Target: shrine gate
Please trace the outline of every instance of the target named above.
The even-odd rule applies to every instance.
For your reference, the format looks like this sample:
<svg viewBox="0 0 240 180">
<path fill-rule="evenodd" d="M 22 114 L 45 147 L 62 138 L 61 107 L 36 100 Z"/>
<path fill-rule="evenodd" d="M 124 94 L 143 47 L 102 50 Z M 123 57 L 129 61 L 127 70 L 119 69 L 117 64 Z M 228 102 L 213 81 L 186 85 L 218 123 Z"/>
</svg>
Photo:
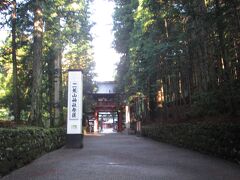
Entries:
<svg viewBox="0 0 240 180">
<path fill-rule="evenodd" d="M 94 110 L 94 117 L 90 123 L 89 121 L 89 126 L 93 126 L 91 131 L 96 132 L 100 132 L 103 130 L 109 129 L 111 130 L 120 132 L 123 128 L 122 124 L 123 122 L 122 111 L 120 107 L 118 106 L 117 101 L 118 95 L 115 90 L 116 84 L 114 81 L 105 81 L 103 82 L 98 82 L 96 83 L 97 87 L 97 90 L 92 95 L 95 101 Z"/>
</svg>

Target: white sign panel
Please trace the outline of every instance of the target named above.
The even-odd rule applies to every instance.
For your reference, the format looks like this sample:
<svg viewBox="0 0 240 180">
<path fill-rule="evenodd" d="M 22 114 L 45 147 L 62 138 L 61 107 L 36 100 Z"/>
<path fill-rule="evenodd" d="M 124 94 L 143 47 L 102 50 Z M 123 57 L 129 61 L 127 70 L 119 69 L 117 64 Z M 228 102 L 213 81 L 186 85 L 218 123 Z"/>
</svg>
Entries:
<svg viewBox="0 0 240 180">
<path fill-rule="evenodd" d="M 82 72 L 80 71 L 69 71 L 68 74 L 68 106 L 67 125 L 67 134 L 82 134 L 82 107 L 83 87 L 83 81 Z"/>
</svg>

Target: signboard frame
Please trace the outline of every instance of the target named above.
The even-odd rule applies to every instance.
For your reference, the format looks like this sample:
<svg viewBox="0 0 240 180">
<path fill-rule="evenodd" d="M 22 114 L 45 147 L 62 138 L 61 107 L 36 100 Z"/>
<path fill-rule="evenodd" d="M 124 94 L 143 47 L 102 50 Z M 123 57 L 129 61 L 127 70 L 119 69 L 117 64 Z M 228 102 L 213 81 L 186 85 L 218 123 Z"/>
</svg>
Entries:
<svg viewBox="0 0 240 180">
<path fill-rule="evenodd" d="M 83 103 L 83 79 L 82 70 L 78 69 L 71 69 L 69 70 L 68 71 L 68 100 L 67 121 L 67 139 L 66 146 L 70 148 L 82 148 L 83 146 L 83 135 L 82 131 Z"/>
</svg>

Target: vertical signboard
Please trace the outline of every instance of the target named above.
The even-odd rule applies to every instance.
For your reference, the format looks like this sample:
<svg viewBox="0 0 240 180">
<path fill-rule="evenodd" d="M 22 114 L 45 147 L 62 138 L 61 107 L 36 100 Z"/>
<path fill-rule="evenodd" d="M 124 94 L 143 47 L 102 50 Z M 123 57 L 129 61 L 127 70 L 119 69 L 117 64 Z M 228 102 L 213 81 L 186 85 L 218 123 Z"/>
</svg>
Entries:
<svg viewBox="0 0 240 180">
<path fill-rule="evenodd" d="M 83 78 L 81 70 L 69 70 L 68 73 L 68 103 L 67 124 L 67 146 L 70 147 L 82 147 L 82 112 L 83 92 Z"/>
</svg>

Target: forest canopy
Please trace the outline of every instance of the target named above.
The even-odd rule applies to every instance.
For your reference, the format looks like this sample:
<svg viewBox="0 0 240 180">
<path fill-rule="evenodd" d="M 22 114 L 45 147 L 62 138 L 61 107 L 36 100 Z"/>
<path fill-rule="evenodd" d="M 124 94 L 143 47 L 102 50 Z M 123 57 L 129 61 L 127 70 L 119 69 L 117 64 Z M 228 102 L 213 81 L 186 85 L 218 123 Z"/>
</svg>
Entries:
<svg viewBox="0 0 240 180">
<path fill-rule="evenodd" d="M 117 68 L 117 74 L 116 79 L 118 83 L 118 91 L 123 94 L 122 98 L 122 102 L 126 101 L 131 105 L 137 106 L 137 113 L 140 114 L 150 115 L 150 119 L 178 119 L 190 117 L 227 115 L 232 116 L 240 116 L 240 4 L 240 0 L 181 0 L 177 1 L 171 0 L 131 0 L 127 1 L 123 0 L 115 0 L 116 5 L 114 16 L 114 36 L 115 34 L 114 46 L 117 51 L 122 54 L 121 60 Z M 141 118 L 149 119 L 149 116 L 138 116 Z"/>
<path fill-rule="evenodd" d="M 17 122 L 22 121 L 27 121 L 32 125 L 52 127 L 63 125 L 66 111 L 67 95 L 67 70 L 71 68 L 78 69 L 82 69 L 84 77 L 84 103 L 88 102 L 87 92 L 91 92 L 93 87 L 94 65 L 92 54 L 91 39 L 90 30 L 92 26 L 89 20 L 89 0 L 76 0 L 72 1 L 64 0 L 4 0 L 0 2 L 1 28 L 6 29 L 10 31 L 9 35 L 1 45 L 0 50 L 0 119 L 13 119 Z M 86 105 L 84 111 L 86 112 L 88 107 Z"/>
<path fill-rule="evenodd" d="M 117 67 L 116 80 L 121 103 L 125 103 L 134 106 L 137 118 L 144 119 L 180 119 L 190 117 L 225 115 L 239 117 L 240 113 L 240 17 L 240 0 L 200 0 L 196 1 L 188 0 L 181 0 L 177 1 L 171 0 L 115 0 L 115 11 L 113 15 L 113 30 L 115 37 L 113 45 L 117 52 L 121 54 L 121 60 Z M 66 111 L 67 91 L 67 68 L 83 69 L 84 79 L 84 112 L 88 111 L 91 105 L 88 95 L 93 90 L 94 64 L 92 53 L 90 30 L 92 26 L 89 20 L 89 6 L 90 0 L 51 0 L 47 1 L 41 0 L 2 0 L 0 4 L 0 27 L 9 30 L 9 35 L 0 47 L 0 119 L 8 118 L 17 121 L 28 121 L 31 125 L 55 127 L 63 124 L 64 115 Z"/>
</svg>

